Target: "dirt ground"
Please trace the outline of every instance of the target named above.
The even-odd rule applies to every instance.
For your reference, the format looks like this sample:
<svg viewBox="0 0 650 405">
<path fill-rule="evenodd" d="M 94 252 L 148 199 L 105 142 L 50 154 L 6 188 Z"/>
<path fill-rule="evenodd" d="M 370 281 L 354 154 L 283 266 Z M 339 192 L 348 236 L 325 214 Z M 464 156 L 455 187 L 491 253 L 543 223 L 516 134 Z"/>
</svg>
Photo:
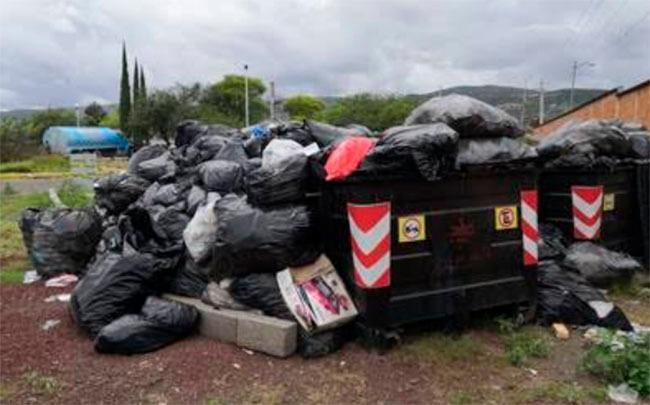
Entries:
<svg viewBox="0 0 650 405">
<path fill-rule="evenodd" d="M 154 353 L 133 356 L 103 355 L 94 352 L 91 341 L 77 330 L 69 317 L 66 303 L 43 301 L 50 295 L 69 292 L 70 288 L 45 288 L 42 283 L 28 284 L 0 284 L 0 402 L 9 404 L 40 403 L 121 404 L 142 403 L 147 404 L 314 403 L 425 403 L 429 404 L 508 403 L 596 403 L 605 399 L 602 384 L 575 370 L 584 342 L 577 330 L 568 341 L 556 340 L 547 329 L 532 327 L 532 331 L 544 335 L 552 347 L 548 358 L 530 360 L 522 367 L 511 366 L 506 358 L 502 336 L 492 327 L 473 328 L 459 337 L 452 337 L 433 332 L 406 335 L 402 345 L 382 355 L 368 351 L 355 342 L 348 343 L 342 351 L 320 359 L 305 360 L 296 355 L 288 359 L 278 359 L 197 336 L 186 339 Z M 41 328 L 50 319 L 61 320 L 59 324 L 47 331 Z"/>
</svg>

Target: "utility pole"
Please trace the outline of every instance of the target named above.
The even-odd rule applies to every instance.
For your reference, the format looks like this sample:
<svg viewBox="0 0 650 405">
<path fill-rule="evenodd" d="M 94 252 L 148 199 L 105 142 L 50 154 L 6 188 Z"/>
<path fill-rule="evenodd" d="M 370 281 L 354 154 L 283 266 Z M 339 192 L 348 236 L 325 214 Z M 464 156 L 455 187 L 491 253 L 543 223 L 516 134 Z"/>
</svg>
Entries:
<svg viewBox="0 0 650 405">
<path fill-rule="evenodd" d="M 573 62 L 572 71 L 572 75 L 570 95 L 570 109 L 574 107 L 574 103 L 575 83 L 578 70 L 582 67 L 587 66 L 592 67 L 596 65 L 592 62 L 588 61 L 581 62 L 579 63 L 576 61 Z"/>
<path fill-rule="evenodd" d="M 271 121 L 275 118 L 274 106 L 275 104 L 275 85 L 273 81 L 271 81 L 270 84 L 270 103 L 269 108 Z"/>
<path fill-rule="evenodd" d="M 245 127 L 247 127 L 250 125 L 249 120 L 249 101 L 248 80 L 247 73 L 248 69 L 248 65 L 246 63 L 244 66 L 244 73 L 245 95 Z"/>
<path fill-rule="evenodd" d="M 544 100 L 544 84 L 543 80 L 540 80 L 539 99 L 539 123 L 540 125 L 544 123 L 544 119 L 545 119 L 544 115 L 545 111 Z"/>
<path fill-rule="evenodd" d="M 521 126 L 525 128 L 525 113 L 527 98 L 527 81 L 524 81 L 524 87 L 522 96 L 521 115 L 520 119 L 521 125 Z"/>
</svg>

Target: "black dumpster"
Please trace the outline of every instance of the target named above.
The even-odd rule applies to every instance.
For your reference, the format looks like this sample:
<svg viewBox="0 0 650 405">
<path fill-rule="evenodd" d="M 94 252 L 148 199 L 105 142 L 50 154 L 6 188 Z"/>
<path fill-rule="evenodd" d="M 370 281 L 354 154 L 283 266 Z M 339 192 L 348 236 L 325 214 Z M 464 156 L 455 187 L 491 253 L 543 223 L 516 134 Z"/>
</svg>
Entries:
<svg viewBox="0 0 650 405">
<path fill-rule="evenodd" d="M 323 185 L 321 199 L 321 223 L 326 253 L 347 283 L 359 308 L 361 324 L 372 330 L 387 330 L 406 323 L 501 306 L 528 302 L 534 291 L 535 267 L 524 267 L 523 260 L 520 203 L 520 191 L 535 190 L 537 185 L 537 173 L 527 170 L 516 173 L 500 173 L 459 174 L 434 182 L 419 180 L 382 180 L 330 183 Z M 390 202 L 390 285 L 383 288 L 361 288 L 355 278 L 352 245 L 357 243 L 351 233 L 348 215 L 348 205 L 381 203 Z"/>
<path fill-rule="evenodd" d="M 572 196 L 572 186 L 602 186 L 602 213 L 600 225 L 600 235 L 594 239 L 609 249 L 626 252 L 638 258 L 648 257 L 644 243 L 647 238 L 647 231 L 644 239 L 642 221 L 642 199 L 643 191 L 641 174 L 648 166 L 631 164 L 610 169 L 588 170 L 573 169 L 549 170 L 543 171 L 540 176 L 540 222 L 553 224 L 560 228 L 569 239 L 574 238 L 574 218 Z"/>
</svg>

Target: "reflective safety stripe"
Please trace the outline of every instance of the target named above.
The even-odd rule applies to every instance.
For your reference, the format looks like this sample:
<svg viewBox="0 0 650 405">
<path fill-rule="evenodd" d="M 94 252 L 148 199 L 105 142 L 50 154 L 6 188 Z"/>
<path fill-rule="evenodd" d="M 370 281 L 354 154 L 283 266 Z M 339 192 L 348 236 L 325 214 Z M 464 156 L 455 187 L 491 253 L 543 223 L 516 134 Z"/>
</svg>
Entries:
<svg viewBox="0 0 650 405">
<path fill-rule="evenodd" d="M 538 220 L 538 197 L 537 190 L 527 190 L 521 192 L 520 198 L 521 202 L 522 232 L 523 260 L 525 266 L 532 266 L 538 264 L 538 245 L 539 241 Z"/>
<path fill-rule="evenodd" d="M 582 240 L 590 240 L 600 238 L 602 219 L 603 191 L 603 186 L 572 186 L 571 189 L 574 232 L 574 238 Z"/>
<path fill-rule="evenodd" d="M 358 286 L 365 289 L 389 287 L 390 283 L 390 247 L 391 243 L 390 228 L 390 202 L 363 205 L 355 204 L 348 204 L 348 216 L 350 227 L 350 232 L 355 281 Z"/>
</svg>

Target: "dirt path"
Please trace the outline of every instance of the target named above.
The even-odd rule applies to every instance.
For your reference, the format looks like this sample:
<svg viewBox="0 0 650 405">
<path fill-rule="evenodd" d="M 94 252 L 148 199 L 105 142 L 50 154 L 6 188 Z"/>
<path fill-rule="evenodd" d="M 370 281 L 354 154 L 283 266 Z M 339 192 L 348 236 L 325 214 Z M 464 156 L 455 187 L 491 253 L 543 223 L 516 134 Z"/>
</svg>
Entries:
<svg viewBox="0 0 650 405">
<path fill-rule="evenodd" d="M 340 352 L 321 359 L 305 360 L 297 356 L 282 360 L 259 354 L 249 354 L 237 347 L 195 336 L 151 354 L 132 356 L 100 355 L 93 351 L 92 342 L 79 332 L 70 319 L 64 303 L 44 303 L 45 297 L 64 291 L 36 285 L 0 285 L 0 403 L 40 402 L 70 404 L 181 403 L 185 404 L 266 403 L 513 403 L 521 402 L 560 403 L 565 397 L 556 393 L 557 389 L 580 389 L 580 403 L 591 403 L 587 394 L 597 387 L 593 381 L 576 373 L 575 366 L 582 342 L 576 335 L 568 342 L 553 341 L 553 351 L 548 359 L 536 360 L 526 367 L 518 368 L 507 364 L 499 335 L 493 331 L 477 329 L 456 340 L 440 335 L 408 336 L 404 345 L 384 355 L 370 353 L 355 343 L 350 343 Z M 41 330 L 42 325 L 49 319 L 61 320 L 60 324 L 48 331 Z"/>
<path fill-rule="evenodd" d="M 8 183 L 16 192 L 25 194 L 46 191 L 50 188 L 58 188 L 67 180 L 85 187 L 92 187 L 94 181 L 87 179 L 75 179 L 53 178 L 47 179 L 0 179 L 0 190 L 4 190 Z"/>
</svg>

